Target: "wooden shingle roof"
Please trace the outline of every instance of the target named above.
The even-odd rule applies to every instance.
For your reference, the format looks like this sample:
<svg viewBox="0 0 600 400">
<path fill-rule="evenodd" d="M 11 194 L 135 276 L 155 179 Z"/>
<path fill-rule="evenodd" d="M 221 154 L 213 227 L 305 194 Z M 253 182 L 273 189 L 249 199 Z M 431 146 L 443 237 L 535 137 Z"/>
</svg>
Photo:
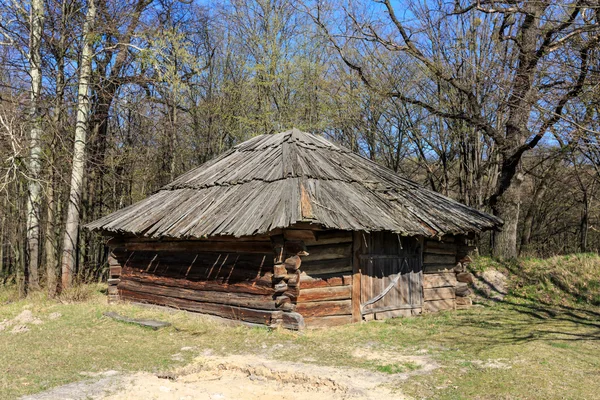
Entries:
<svg viewBox="0 0 600 400">
<path fill-rule="evenodd" d="M 502 225 L 502 220 L 464 205 L 404 178 L 390 170 L 320 137 L 294 129 L 277 134 L 257 136 L 234 147 L 220 156 L 181 176 L 144 200 L 88 224 L 86 228 L 111 233 L 126 233 L 149 237 L 196 238 L 220 235 L 246 236 L 266 233 L 275 229 L 289 227 L 298 222 L 310 222 L 326 228 L 359 231 L 390 231 L 409 236 L 415 235 L 434 236 L 484 231 Z"/>
</svg>

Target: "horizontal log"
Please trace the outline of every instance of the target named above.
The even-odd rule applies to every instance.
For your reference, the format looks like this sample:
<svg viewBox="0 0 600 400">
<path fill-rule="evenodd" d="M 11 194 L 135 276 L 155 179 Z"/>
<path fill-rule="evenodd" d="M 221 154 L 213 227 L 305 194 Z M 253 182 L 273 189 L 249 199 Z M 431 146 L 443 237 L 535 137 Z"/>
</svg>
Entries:
<svg viewBox="0 0 600 400">
<path fill-rule="evenodd" d="M 327 260 L 343 258 L 352 258 L 352 243 L 343 243 L 341 244 L 323 245 L 315 246 L 311 246 L 309 250 L 309 255 L 302 258 L 303 264 L 307 262 L 319 260 Z"/>
<path fill-rule="evenodd" d="M 423 303 L 423 312 L 435 312 L 447 310 L 451 310 L 455 309 L 455 299 L 448 299 L 444 300 L 427 301 Z"/>
<path fill-rule="evenodd" d="M 300 278 L 301 286 L 301 290 L 322 287 L 330 287 L 341 286 L 345 284 L 343 277 L 337 276 L 326 278 L 317 278 L 310 276 L 303 272 Z"/>
<path fill-rule="evenodd" d="M 122 271 L 122 267 L 120 265 L 118 266 L 110 266 L 109 271 L 110 276 L 118 276 L 120 275 Z"/>
<path fill-rule="evenodd" d="M 443 273 L 431 274 L 424 274 L 422 280 L 424 289 L 427 289 L 441 287 L 452 287 L 456 286 L 457 282 L 456 275 L 452 272 L 441 272 Z"/>
<path fill-rule="evenodd" d="M 217 291 L 213 291 L 197 290 L 158 285 L 154 283 L 144 282 L 138 282 L 130 280 L 123 280 L 118 284 L 118 289 L 152 294 L 202 302 L 221 304 L 244 307 L 265 310 L 273 310 L 277 309 L 276 303 L 272 296 L 241 293 L 232 293 Z"/>
<path fill-rule="evenodd" d="M 297 298 L 298 303 L 303 302 L 310 302 L 330 300 L 346 300 L 351 298 L 351 286 L 334 286 L 332 287 L 307 288 L 301 287 L 300 293 L 298 299 Z"/>
<path fill-rule="evenodd" d="M 425 253 L 423 257 L 423 264 L 425 265 L 438 264 L 445 264 L 452 265 L 456 264 L 456 259 L 455 255 L 447 255 L 433 254 L 429 254 Z"/>
<path fill-rule="evenodd" d="M 443 287 L 439 288 L 423 289 L 424 301 L 443 300 L 448 299 L 455 299 L 455 292 L 453 287 Z"/>
<path fill-rule="evenodd" d="M 311 317 L 351 314 L 351 300 L 343 300 L 341 301 L 326 301 L 306 303 L 298 303 L 297 306 L 296 311 L 301 314 L 306 318 Z"/>
<path fill-rule="evenodd" d="M 121 265 L 118 259 L 113 255 L 112 255 L 108 257 L 108 263 L 110 267 L 114 267 L 113 266 L 117 267 Z"/>
<path fill-rule="evenodd" d="M 227 278 L 227 280 L 236 281 L 254 279 L 259 275 L 271 274 L 273 269 L 272 259 L 265 256 L 254 256 L 250 257 L 225 254 L 208 253 L 197 255 L 185 253 L 161 252 L 157 253 L 149 252 L 136 252 L 127 256 L 123 261 L 124 267 L 148 272 L 158 275 L 175 278 L 185 278 L 189 280 L 203 280 L 221 278 Z"/>
<path fill-rule="evenodd" d="M 107 283 L 109 286 L 116 285 L 119 283 L 120 279 L 116 278 L 109 278 L 107 281 Z"/>
<path fill-rule="evenodd" d="M 337 274 L 347 273 L 352 271 L 352 260 L 349 256 L 348 258 L 343 258 L 326 260 L 308 261 L 303 261 L 301 267 L 302 271 L 309 275 L 314 275 Z"/>
<path fill-rule="evenodd" d="M 129 241 L 122 245 L 129 251 L 169 251 L 208 252 L 220 252 L 266 254 L 272 255 L 273 248 L 270 242 L 257 241 L 253 242 L 245 242 L 225 241 L 221 242 L 211 241 L 170 241 L 162 242 L 158 241 L 150 242 Z"/>
<path fill-rule="evenodd" d="M 423 266 L 423 270 L 424 274 L 438 273 L 449 272 L 453 271 L 454 265 L 448 264 L 435 264 L 431 265 L 425 265 Z"/>
<path fill-rule="evenodd" d="M 307 328 L 318 328 L 339 326 L 348 324 L 352 323 L 352 315 L 337 315 L 335 316 L 315 317 L 303 318 Z"/>
<path fill-rule="evenodd" d="M 108 288 L 107 290 L 109 295 L 117 295 L 119 294 L 117 286 L 108 286 Z"/>
<path fill-rule="evenodd" d="M 443 252 L 443 251 L 456 253 L 458 247 L 455 243 L 451 243 L 441 242 L 430 240 L 426 240 L 424 246 L 424 251 L 426 252 L 430 251 L 434 252 L 438 251 Z M 445 254 L 444 252 L 440 254 Z"/>
<path fill-rule="evenodd" d="M 139 292 L 131 291 L 124 289 L 120 291 L 121 299 L 130 301 L 147 303 L 167 306 L 179 309 L 198 312 L 246 322 L 268 325 L 281 320 L 283 312 L 279 310 L 275 311 L 261 310 L 218 304 L 197 302 L 190 300 Z"/>
<path fill-rule="evenodd" d="M 126 268 L 123 272 L 121 279 L 125 279 L 134 280 L 140 282 L 149 282 L 172 287 L 177 287 L 198 290 L 208 290 L 238 293 L 242 293 L 272 295 L 275 293 L 272 287 L 272 282 L 270 277 L 266 277 L 244 282 L 229 283 L 217 280 L 205 281 L 192 281 L 184 279 L 180 279 L 157 276 L 155 275 Z"/>
</svg>

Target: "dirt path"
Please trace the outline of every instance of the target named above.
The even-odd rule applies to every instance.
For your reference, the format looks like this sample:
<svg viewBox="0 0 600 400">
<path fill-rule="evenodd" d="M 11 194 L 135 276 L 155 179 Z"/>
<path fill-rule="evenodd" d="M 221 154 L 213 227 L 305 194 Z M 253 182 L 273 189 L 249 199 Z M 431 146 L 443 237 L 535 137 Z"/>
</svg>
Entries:
<svg viewBox="0 0 600 400">
<path fill-rule="evenodd" d="M 22 398 L 28 400 L 70 399 L 135 400 L 156 399 L 165 400 L 219 399 L 262 400 L 279 399 L 290 400 L 314 400 L 318 398 L 325 398 L 334 400 L 351 399 L 407 399 L 394 388 L 403 380 L 408 378 L 403 375 L 390 375 L 355 369 L 336 368 L 316 366 L 307 364 L 283 362 L 263 359 L 255 356 L 237 355 L 225 357 L 201 357 L 192 364 L 167 377 L 160 377 L 150 373 L 138 373 L 125 375 L 117 374 L 112 371 L 98 375 L 99 379 L 70 384 L 36 395 Z"/>
</svg>

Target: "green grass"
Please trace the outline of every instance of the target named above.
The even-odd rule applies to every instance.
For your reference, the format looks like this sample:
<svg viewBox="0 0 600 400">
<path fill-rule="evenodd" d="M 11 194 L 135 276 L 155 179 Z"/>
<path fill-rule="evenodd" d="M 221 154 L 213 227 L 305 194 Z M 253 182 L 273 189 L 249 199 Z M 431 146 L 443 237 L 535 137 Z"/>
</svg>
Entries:
<svg viewBox="0 0 600 400">
<path fill-rule="evenodd" d="M 471 267 L 474 271 L 482 271 L 489 268 L 494 268 L 507 274 L 510 278 L 510 293 L 514 300 L 518 299 L 551 305 L 574 306 L 600 306 L 600 257 L 593 253 L 584 253 L 550 257 L 546 259 L 532 258 L 524 258 L 517 261 L 499 262 L 487 257 L 477 257 Z"/>
<path fill-rule="evenodd" d="M 439 368 L 427 374 L 417 374 L 404 381 L 397 380 L 397 390 L 416 398 L 457 399 L 593 399 L 600 391 L 600 308 L 580 301 L 581 295 L 565 294 L 570 300 L 564 303 L 559 296 L 544 297 L 544 289 L 525 293 L 521 290 L 536 286 L 515 273 L 510 282 L 525 283 L 512 289 L 505 302 L 489 307 L 403 319 L 397 319 L 301 333 L 257 328 L 229 327 L 181 312 L 170 313 L 129 305 L 107 306 L 102 286 L 90 286 L 59 301 L 49 300 L 40 294 L 20 301 L 7 289 L 0 288 L 0 320 L 14 317 L 27 307 L 45 323 L 31 326 L 29 333 L 11 334 L 10 329 L 0 332 L 0 398 L 10 399 L 85 378 L 80 373 L 110 370 L 129 371 L 165 371 L 188 363 L 196 356 L 208 350 L 215 354 L 255 354 L 266 357 L 325 365 L 363 368 L 389 375 L 418 372 L 421 365 L 403 357 L 422 357 L 438 364 Z M 171 327 L 156 331 L 102 317 L 102 313 L 108 309 L 136 318 L 153 318 L 172 322 Z M 357 348 L 365 354 L 384 354 L 381 358 L 356 355 Z M 63 317 L 50 321 L 48 315 L 59 311 Z M 196 348 L 192 353 L 179 351 L 184 346 Z M 178 353 L 184 356 L 184 361 L 175 361 L 172 356 Z M 548 271 L 558 268 L 558 260 Z M 545 304 L 533 300 L 546 298 Z M 395 354 L 399 359 L 388 359 Z"/>
</svg>

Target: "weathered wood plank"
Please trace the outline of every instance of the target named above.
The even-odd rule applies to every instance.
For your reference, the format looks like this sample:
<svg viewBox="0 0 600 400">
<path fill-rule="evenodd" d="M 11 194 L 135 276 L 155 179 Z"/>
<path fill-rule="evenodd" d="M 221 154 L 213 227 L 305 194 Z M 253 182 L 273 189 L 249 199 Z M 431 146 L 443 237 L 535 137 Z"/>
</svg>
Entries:
<svg viewBox="0 0 600 400">
<path fill-rule="evenodd" d="M 121 299 L 130 301 L 147 303 L 167 306 L 175 308 L 209 314 L 231 319 L 260 324 L 270 325 L 282 319 L 283 311 L 278 311 L 258 310 L 226 305 L 210 303 L 201 303 L 190 300 L 174 298 L 153 294 L 136 292 L 123 289 L 120 292 Z"/>
<path fill-rule="evenodd" d="M 319 328 L 339 326 L 348 324 L 352 322 L 352 315 L 337 315 L 335 316 L 315 317 L 303 318 L 307 328 Z"/>
<path fill-rule="evenodd" d="M 203 252 L 220 252 L 266 254 L 273 254 L 273 249 L 270 242 L 259 241 L 253 242 L 241 242 L 225 241 L 221 242 L 211 241 L 193 241 L 139 242 L 129 241 L 124 243 L 124 247 L 129 251 L 180 251 Z"/>
<path fill-rule="evenodd" d="M 354 232 L 353 237 L 352 282 L 352 290 L 351 294 L 352 308 L 351 319 L 354 324 L 362 321 L 361 302 L 361 287 L 362 283 L 361 278 L 362 271 L 361 270 L 361 263 L 360 256 L 364 250 L 364 240 L 361 232 Z"/>
<path fill-rule="evenodd" d="M 310 289 L 302 287 L 298 299 L 297 298 L 298 303 L 303 302 L 310 302 L 330 300 L 346 300 L 351 298 L 352 287 L 348 286 L 335 286 L 333 287 L 310 288 Z"/>
<path fill-rule="evenodd" d="M 276 310 L 277 306 L 275 301 L 272 296 L 241 293 L 233 293 L 218 291 L 197 290 L 158 285 L 154 283 L 144 282 L 140 282 L 129 280 L 123 280 L 117 285 L 118 289 L 153 294 L 202 302 L 221 304 L 265 310 Z"/>
<path fill-rule="evenodd" d="M 433 265 L 425 265 L 423 266 L 423 270 L 424 274 L 435 274 L 443 272 L 448 272 L 452 271 L 455 266 L 454 264 L 435 264 Z"/>
<path fill-rule="evenodd" d="M 296 312 L 303 314 L 304 318 L 336 315 L 351 314 L 351 300 L 342 300 L 340 301 L 326 301 L 306 303 L 301 303 L 297 304 Z"/>
<path fill-rule="evenodd" d="M 232 282 L 236 281 L 253 280 L 262 275 L 272 274 L 272 256 L 262 255 L 243 255 L 212 253 L 202 253 L 198 254 L 181 252 L 135 252 L 123 254 L 123 261 L 124 267 L 143 271 L 162 276 L 176 278 L 185 278 L 192 281 L 222 279 Z"/>
<path fill-rule="evenodd" d="M 180 279 L 163 277 L 127 268 L 126 268 L 121 278 L 142 282 L 149 282 L 172 287 L 177 287 L 198 290 L 208 290 L 238 293 L 242 293 L 272 295 L 275 293 L 272 287 L 272 281 L 270 276 L 261 277 L 251 281 L 231 283 L 231 284 L 219 280 L 205 281 L 190 281 L 186 279 Z"/>
<path fill-rule="evenodd" d="M 439 288 L 423 289 L 424 299 L 425 302 L 429 301 L 438 300 L 453 299 L 456 297 L 455 292 L 453 287 L 443 287 Z"/>
<path fill-rule="evenodd" d="M 302 260 L 301 269 L 304 272 L 309 275 L 341 274 L 348 273 L 352 273 L 352 259 L 349 257 L 343 258 L 323 260 L 307 261 L 304 259 Z"/>
<path fill-rule="evenodd" d="M 303 258 L 303 263 L 312 261 L 321 260 L 327 260 L 343 258 L 352 258 L 352 243 L 343 243 L 341 244 L 324 245 L 314 246 L 310 247 L 309 255 L 304 257 Z"/>
<path fill-rule="evenodd" d="M 142 319 L 135 319 L 122 316 L 114 312 L 106 312 L 102 315 L 119 321 L 138 325 L 156 330 L 166 327 L 171 326 L 171 323 L 163 321 L 152 320 Z"/>
<path fill-rule="evenodd" d="M 343 277 L 337 276 L 327 277 L 323 277 L 323 278 L 310 276 L 303 272 L 301 273 L 300 280 L 302 290 L 320 287 L 328 287 L 341 286 L 346 284 Z"/>
<path fill-rule="evenodd" d="M 452 265 L 456 263 L 456 259 L 455 255 L 432 254 L 425 252 L 423 258 L 423 264 L 427 266 L 433 264 L 445 264 Z"/>
<path fill-rule="evenodd" d="M 325 245 L 345 243 L 351 243 L 353 239 L 352 232 L 346 231 L 324 231 L 320 232 L 316 232 L 316 239 L 304 241 L 309 248 L 313 246 Z"/>
<path fill-rule="evenodd" d="M 444 272 L 435 274 L 433 273 L 429 274 L 425 274 L 422 279 L 423 279 L 423 288 L 428 289 L 440 287 L 454 287 L 458 283 L 454 272 Z"/>
</svg>

